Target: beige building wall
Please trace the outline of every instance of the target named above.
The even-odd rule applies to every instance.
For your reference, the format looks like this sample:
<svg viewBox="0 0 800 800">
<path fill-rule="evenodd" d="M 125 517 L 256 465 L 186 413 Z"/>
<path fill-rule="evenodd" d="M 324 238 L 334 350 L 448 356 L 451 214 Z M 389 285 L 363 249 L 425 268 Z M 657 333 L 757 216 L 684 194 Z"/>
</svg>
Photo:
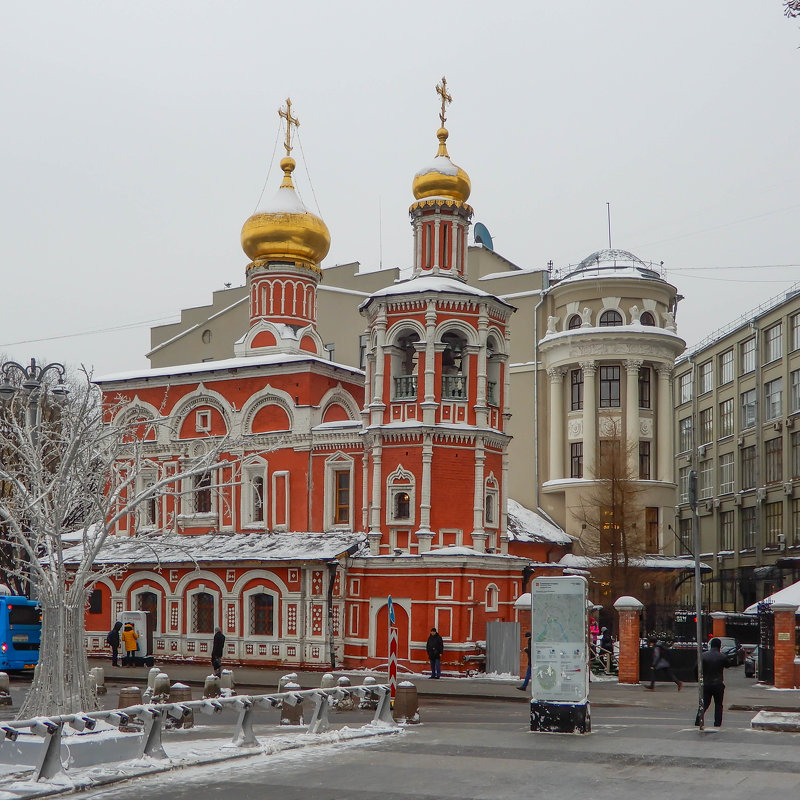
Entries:
<svg viewBox="0 0 800 800">
<path fill-rule="evenodd" d="M 800 333 L 800 295 L 795 291 L 778 297 L 709 338 L 678 362 L 675 369 L 674 402 L 675 470 L 679 487 L 674 526 L 687 553 L 692 547 L 692 512 L 689 502 L 689 474 L 694 468 L 698 476 L 698 517 L 701 555 L 714 569 L 713 579 L 704 582 L 706 602 L 713 608 L 738 612 L 777 589 L 800 579 Z"/>
</svg>

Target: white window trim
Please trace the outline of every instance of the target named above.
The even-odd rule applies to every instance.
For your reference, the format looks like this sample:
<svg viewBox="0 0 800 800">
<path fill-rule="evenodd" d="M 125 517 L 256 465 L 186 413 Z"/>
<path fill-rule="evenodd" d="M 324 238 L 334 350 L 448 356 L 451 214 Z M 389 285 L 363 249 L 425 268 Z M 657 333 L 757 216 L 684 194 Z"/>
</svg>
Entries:
<svg viewBox="0 0 800 800">
<path fill-rule="evenodd" d="M 443 543 L 445 535 L 451 535 L 455 534 L 455 541 L 454 546 L 461 547 L 463 542 L 463 533 L 462 529 L 452 529 L 446 528 L 444 529 L 440 529 L 438 533 L 439 541 L 437 548 L 445 548 L 451 545 Z"/>
<path fill-rule="evenodd" d="M 201 593 L 208 593 L 214 598 L 214 623 L 212 627 L 220 626 L 221 609 L 221 597 L 217 587 L 200 584 L 200 585 L 186 592 L 185 615 L 185 629 L 187 636 L 194 638 L 207 638 L 210 640 L 214 634 L 213 629 L 210 633 L 193 631 L 192 627 L 192 611 L 194 607 L 194 596 Z"/>
<path fill-rule="evenodd" d="M 195 412 L 195 431 L 199 433 L 210 433 L 212 428 L 212 418 L 210 409 L 202 409 Z"/>
<path fill-rule="evenodd" d="M 485 606 L 487 612 L 497 612 L 499 608 L 499 589 L 494 583 L 487 585 L 485 595 Z"/>
<path fill-rule="evenodd" d="M 215 525 L 218 521 L 218 481 L 217 469 L 209 470 L 211 477 L 210 493 L 211 499 L 211 512 L 198 512 L 194 510 L 195 500 L 195 481 L 201 475 L 188 476 L 182 480 L 181 503 L 181 513 L 178 518 L 181 523 L 188 523 Z"/>
<path fill-rule="evenodd" d="M 454 599 L 454 581 L 449 579 L 436 579 L 436 593 L 435 595 L 436 599 Z"/>
<path fill-rule="evenodd" d="M 244 616 L 242 628 L 247 631 L 247 636 L 260 642 L 273 641 L 280 638 L 281 617 L 280 600 L 280 594 L 263 586 L 258 586 L 247 591 L 242 594 L 242 615 Z M 273 599 L 273 634 L 256 634 L 251 629 L 250 599 L 254 596 L 263 594 L 271 595 Z"/>
<path fill-rule="evenodd" d="M 435 627 L 440 634 L 443 641 L 452 641 L 453 625 L 453 609 L 449 606 L 437 606 L 434 610 L 434 615 Z M 441 619 L 445 617 L 449 619 L 447 626 L 449 632 L 446 636 L 440 632 L 446 627 L 442 624 Z"/>
<path fill-rule="evenodd" d="M 269 480 L 267 463 L 261 462 L 243 465 L 243 473 L 240 516 L 243 529 L 269 530 L 269 511 L 270 507 L 268 494 Z M 253 503 L 254 497 L 253 480 L 260 476 L 263 480 L 262 514 L 263 518 L 260 522 L 253 519 Z"/>
<path fill-rule="evenodd" d="M 272 530 L 279 532 L 284 532 L 289 530 L 290 522 L 290 473 L 286 470 L 272 472 L 270 487 L 271 501 L 269 507 L 271 511 L 271 518 L 273 522 Z M 279 524 L 274 521 L 278 519 L 278 500 L 277 483 L 280 478 L 284 478 L 285 487 L 284 500 L 283 517 L 285 521 Z M 265 481 L 265 492 L 267 485 Z"/>
<path fill-rule="evenodd" d="M 484 486 L 484 528 L 488 528 L 493 530 L 499 529 L 500 525 L 499 490 L 498 483 L 492 472 L 486 479 Z M 487 502 L 489 497 L 493 498 L 494 519 L 489 520 L 486 511 L 488 503 Z"/>
<path fill-rule="evenodd" d="M 152 632 L 153 638 L 157 635 L 162 635 L 160 632 L 160 620 L 164 611 L 163 606 L 164 597 L 162 588 L 149 585 L 144 585 L 139 587 L 131 593 L 131 608 L 138 610 L 138 596 L 147 593 L 153 593 L 156 597 L 156 616 L 153 622 Z"/>
<path fill-rule="evenodd" d="M 403 526 L 413 526 L 415 522 L 415 479 L 412 473 L 408 472 L 401 465 L 387 477 L 387 505 L 386 509 L 387 523 Z M 395 497 L 401 493 L 407 493 L 409 497 L 409 516 L 404 518 L 396 518 L 395 513 Z"/>
<path fill-rule="evenodd" d="M 325 531 L 338 530 L 354 530 L 354 494 L 355 463 L 353 458 L 342 453 L 337 453 L 326 459 L 324 471 L 324 496 L 323 513 L 324 527 Z M 334 501 L 335 485 L 335 472 L 348 471 L 350 476 L 349 509 L 348 513 L 349 521 L 345 524 L 334 524 L 335 505 Z"/>
</svg>

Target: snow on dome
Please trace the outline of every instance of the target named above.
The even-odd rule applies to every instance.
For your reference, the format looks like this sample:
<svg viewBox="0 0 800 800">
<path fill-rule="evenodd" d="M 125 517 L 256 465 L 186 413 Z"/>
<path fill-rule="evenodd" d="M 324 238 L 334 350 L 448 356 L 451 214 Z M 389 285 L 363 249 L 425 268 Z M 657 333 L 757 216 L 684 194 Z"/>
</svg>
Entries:
<svg viewBox="0 0 800 800">
<path fill-rule="evenodd" d="M 441 174 L 453 176 L 458 175 L 458 167 L 446 156 L 437 156 L 430 164 L 422 168 L 416 172 L 415 177 L 424 175 L 433 172 L 437 172 Z"/>
<path fill-rule="evenodd" d="M 631 277 L 663 280 L 659 270 L 628 251 L 617 249 L 603 249 L 594 252 L 582 260 L 577 266 L 569 267 L 562 272 L 558 282 L 574 280 L 590 277 Z"/>
<path fill-rule="evenodd" d="M 280 214 L 284 213 L 289 214 L 298 214 L 309 213 L 294 188 L 286 187 L 280 187 L 270 201 L 263 202 L 257 209 L 258 213 Z"/>
<path fill-rule="evenodd" d="M 573 538 L 558 527 L 545 519 L 535 512 L 523 506 L 515 500 L 509 498 L 507 502 L 508 520 L 508 530 L 509 540 L 521 542 L 543 541 L 567 545 L 572 544 Z"/>
<path fill-rule="evenodd" d="M 628 251 L 617 249 L 601 249 L 588 256 L 580 262 L 577 269 L 584 269 L 593 267 L 626 266 L 637 265 L 643 267 L 647 266 L 643 261 L 633 254 Z"/>
</svg>

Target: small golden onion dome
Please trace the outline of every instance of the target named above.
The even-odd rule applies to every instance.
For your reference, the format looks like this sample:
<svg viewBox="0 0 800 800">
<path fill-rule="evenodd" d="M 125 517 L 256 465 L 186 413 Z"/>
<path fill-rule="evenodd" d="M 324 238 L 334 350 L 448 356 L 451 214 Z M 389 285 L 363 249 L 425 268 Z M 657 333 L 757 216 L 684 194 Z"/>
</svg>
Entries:
<svg viewBox="0 0 800 800">
<path fill-rule="evenodd" d="M 241 242 L 244 252 L 253 262 L 251 266 L 258 265 L 271 261 L 286 261 L 298 263 L 318 271 L 320 262 L 324 259 L 330 249 L 330 234 L 323 220 L 306 209 L 296 192 L 292 183 L 291 174 L 295 168 L 295 160 L 286 156 L 279 162 L 284 174 L 282 183 L 272 201 L 260 208 L 244 223 L 241 234 Z"/>
<path fill-rule="evenodd" d="M 415 199 L 419 200 L 428 197 L 442 197 L 451 198 L 460 202 L 466 202 L 471 192 L 471 182 L 466 172 L 451 161 L 447 152 L 446 143 L 448 136 L 447 128 L 442 127 L 436 132 L 439 143 L 438 151 L 432 163 L 417 172 L 413 180 L 412 189 Z"/>
</svg>

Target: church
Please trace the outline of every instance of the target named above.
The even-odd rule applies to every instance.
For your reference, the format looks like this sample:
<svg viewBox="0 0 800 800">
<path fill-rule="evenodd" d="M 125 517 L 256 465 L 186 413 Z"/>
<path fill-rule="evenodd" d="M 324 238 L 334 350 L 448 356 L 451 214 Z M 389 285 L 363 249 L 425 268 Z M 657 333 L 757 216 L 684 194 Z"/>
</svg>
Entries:
<svg viewBox="0 0 800 800">
<path fill-rule="evenodd" d="M 122 610 L 148 611 L 147 650 L 162 659 L 208 659 L 215 626 L 225 632 L 227 662 L 301 668 L 375 668 L 387 664 L 390 596 L 392 600 L 401 667 L 419 673 L 427 664 L 425 641 L 432 626 L 444 638 L 443 672 L 464 673 L 491 621 L 516 621 L 515 603 L 531 574 L 561 574 L 570 567 L 557 562 L 572 550 L 573 540 L 555 514 L 536 512 L 510 495 L 511 334 L 514 303 L 469 281 L 470 179 L 449 157 L 445 112 L 450 97 L 443 79 L 437 153 L 413 178 L 410 210 L 413 262 L 410 276 L 361 293 L 351 318 L 341 324 L 357 328 L 364 364 L 338 363 L 327 345 L 335 331 L 318 329 L 318 306 L 330 234 L 323 220 L 306 209 L 293 184 L 292 136 L 297 123 L 289 100 L 280 113 L 286 127 L 282 180 L 275 195 L 244 222 L 240 243 L 248 260 L 240 309 L 244 322 L 228 355 L 98 378 L 116 424 L 168 420 L 144 442 L 148 466 L 136 476 L 139 489 L 174 473 L 212 440 L 230 441 L 224 466 L 179 482 L 119 522 L 100 559 L 117 570 L 97 583 L 85 620 L 88 652 L 102 652 L 105 633 Z M 212 343 L 212 327 L 192 326 L 200 346 Z M 532 481 L 521 463 L 516 480 Z"/>
</svg>

